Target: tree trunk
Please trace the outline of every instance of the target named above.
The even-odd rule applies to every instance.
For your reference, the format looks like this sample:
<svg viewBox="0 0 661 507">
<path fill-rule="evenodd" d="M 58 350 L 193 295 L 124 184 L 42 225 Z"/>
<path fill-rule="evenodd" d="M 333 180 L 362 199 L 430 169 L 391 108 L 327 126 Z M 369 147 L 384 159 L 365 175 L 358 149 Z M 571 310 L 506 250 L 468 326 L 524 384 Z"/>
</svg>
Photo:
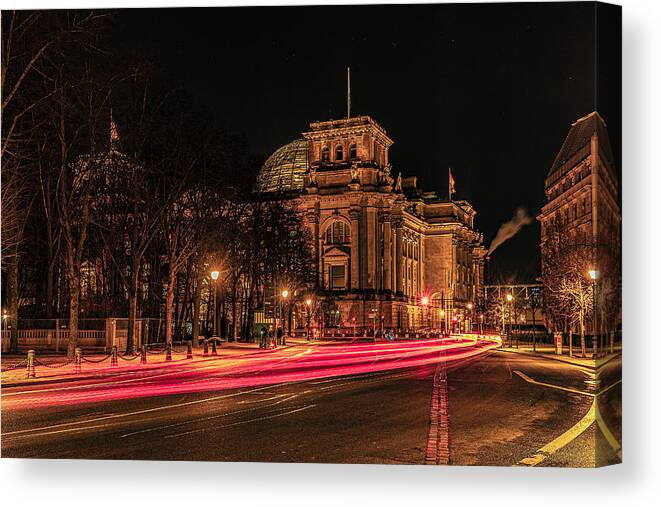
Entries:
<svg viewBox="0 0 661 507">
<path fill-rule="evenodd" d="M 165 306 L 165 337 L 166 343 L 172 343 L 173 339 L 174 313 L 174 306 L 175 292 L 174 287 L 176 279 L 176 273 L 174 278 L 171 273 L 169 277 L 166 291 Z"/>
<path fill-rule="evenodd" d="M 582 313 L 579 317 L 580 340 L 581 344 L 581 351 L 582 357 L 586 357 L 586 349 L 585 332 L 584 319 Z"/>
<path fill-rule="evenodd" d="M 10 344 L 9 351 L 14 354 L 18 353 L 18 327 L 19 273 L 19 258 L 17 254 L 8 262 L 7 281 L 7 290 L 8 318 L 7 326 L 11 326 L 10 333 Z"/>
<path fill-rule="evenodd" d="M 196 347 L 198 343 L 198 337 L 200 334 L 200 312 L 202 289 L 202 279 L 200 275 L 201 270 L 199 265 L 197 271 L 198 274 L 194 289 L 193 303 L 192 318 L 192 337 L 193 343 Z"/>
<path fill-rule="evenodd" d="M 67 346 L 67 356 L 70 360 L 74 357 L 74 353 L 77 346 L 78 332 L 78 320 L 80 291 L 80 285 L 79 278 L 76 273 L 70 271 L 69 276 L 69 291 L 70 295 L 69 302 L 69 334 Z"/>
<path fill-rule="evenodd" d="M 129 308 L 127 332 L 126 354 L 135 354 L 135 326 L 137 314 L 137 299 L 138 271 L 134 264 L 129 287 Z"/>
</svg>

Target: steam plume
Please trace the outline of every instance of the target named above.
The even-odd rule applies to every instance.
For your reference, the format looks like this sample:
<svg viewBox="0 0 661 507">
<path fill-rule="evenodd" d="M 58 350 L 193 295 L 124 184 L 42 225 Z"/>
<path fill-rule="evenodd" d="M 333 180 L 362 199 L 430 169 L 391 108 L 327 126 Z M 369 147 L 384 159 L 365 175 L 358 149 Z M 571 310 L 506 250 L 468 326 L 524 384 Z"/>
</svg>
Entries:
<svg viewBox="0 0 661 507">
<path fill-rule="evenodd" d="M 523 207 L 518 207 L 515 212 L 513 218 L 509 221 L 501 225 L 495 237 L 490 244 L 487 255 L 489 255 L 504 242 L 517 234 L 522 227 L 533 222 L 533 218 L 529 216 L 527 212 Z"/>
</svg>

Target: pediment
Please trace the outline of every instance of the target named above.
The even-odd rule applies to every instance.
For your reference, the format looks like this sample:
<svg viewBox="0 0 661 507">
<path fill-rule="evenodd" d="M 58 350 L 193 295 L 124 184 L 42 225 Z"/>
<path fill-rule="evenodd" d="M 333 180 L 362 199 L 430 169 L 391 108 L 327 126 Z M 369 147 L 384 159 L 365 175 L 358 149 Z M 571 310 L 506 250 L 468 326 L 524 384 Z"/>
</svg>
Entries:
<svg viewBox="0 0 661 507">
<path fill-rule="evenodd" d="M 326 249 L 324 255 L 326 257 L 349 257 L 349 253 L 340 247 L 334 246 L 330 247 L 327 251 Z"/>
</svg>

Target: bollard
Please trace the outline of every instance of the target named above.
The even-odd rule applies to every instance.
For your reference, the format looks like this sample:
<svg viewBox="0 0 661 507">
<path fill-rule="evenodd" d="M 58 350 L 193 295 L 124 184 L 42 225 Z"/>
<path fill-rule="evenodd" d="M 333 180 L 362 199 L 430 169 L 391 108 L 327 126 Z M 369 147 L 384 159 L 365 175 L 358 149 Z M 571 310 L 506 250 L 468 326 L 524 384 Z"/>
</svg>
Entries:
<svg viewBox="0 0 661 507">
<path fill-rule="evenodd" d="M 35 356 L 35 351 L 33 350 L 29 350 L 27 354 L 27 378 L 35 378 L 35 366 L 34 362 Z"/>
<path fill-rule="evenodd" d="M 140 364 L 147 364 L 147 347 L 148 346 L 144 345 L 140 348 L 141 357 L 140 360 Z"/>
<path fill-rule="evenodd" d="M 193 358 L 192 351 L 192 341 L 190 340 L 188 341 L 187 342 L 187 359 L 191 359 Z"/>
<path fill-rule="evenodd" d="M 171 361 L 172 359 L 172 343 L 167 343 L 166 346 L 166 356 L 165 360 L 167 361 Z"/>
<path fill-rule="evenodd" d="M 203 352 L 203 356 L 205 356 L 205 357 L 209 355 L 208 346 L 208 340 L 205 339 L 204 341 Z"/>
<path fill-rule="evenodd" d="M 115 344 L 111 349 L 111 366 L 115 367 L 118 366 L 118 356 L 117 347 Z"/>
<path fill-rule="evenodd" d="M 217 355 L 217 348 L 216 339 L 212 339 L 212 355 L 216 356 Z"/>
<path fill-rule="evenodd" d="M 76 347 L 75 349 L 74 356 L 74 369 L 76 373 L 80 373 L 81 371 L 82 359 L 82 352 L 80 347 Z"/>
</svg>

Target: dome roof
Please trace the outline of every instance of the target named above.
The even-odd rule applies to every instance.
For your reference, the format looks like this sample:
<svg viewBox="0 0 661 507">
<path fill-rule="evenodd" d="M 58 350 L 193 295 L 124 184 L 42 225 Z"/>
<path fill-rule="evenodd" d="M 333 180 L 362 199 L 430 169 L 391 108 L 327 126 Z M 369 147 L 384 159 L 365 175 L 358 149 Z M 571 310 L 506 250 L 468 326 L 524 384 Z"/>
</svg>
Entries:
<svg viewBox="0 0 661 507">
<path fill-rule="evenodd" d="M 298 191 L 302 190 L 304 185 L 304 175 L 308 170 L 308 142 L 304 139 L 297 139 L 275 151 L 266 161 L 258 174 L 254 188 L 254 192 L 261 193 L 284 192 Z"/>
</svg>

